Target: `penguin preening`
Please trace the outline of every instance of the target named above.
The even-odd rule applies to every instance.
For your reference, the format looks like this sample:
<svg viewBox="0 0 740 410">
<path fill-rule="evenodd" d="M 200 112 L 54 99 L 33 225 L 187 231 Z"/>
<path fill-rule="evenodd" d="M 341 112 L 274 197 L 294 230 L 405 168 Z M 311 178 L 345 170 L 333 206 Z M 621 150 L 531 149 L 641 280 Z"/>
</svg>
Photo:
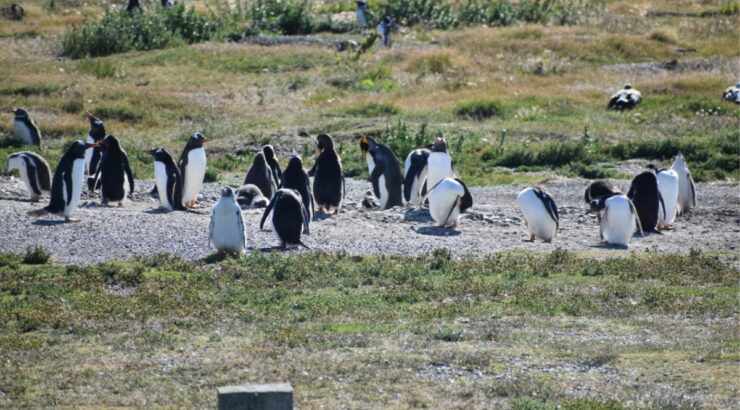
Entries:
<svg viewBox="0 0 740 410">
<path fill-rule="evenodd" d="M 447 151 L 447 146 L 446 141 L 442 138 L 437 138 L 433 144 L 430 155 L 427 159 L 427 174 L 426 187 L 429 192 L 432 189 L 441 181 L 446 178 L 454 178 L 453 163 L 451 158 Z"/>
<path fill-rule="evenodd" d="M 88 191 L 95 191 L 95 176 L 102 154 L 101 148 L 97 147 L 92 148 L 88 148 L 85 153 L 85 159 L 86 171 L 88 175 Z M 105 127 L 102 121 L 89 112 L 86 112 L 85 115 L 88 119 L 90 123 L 90 129 L 89 129 L 86 142 L 90 144 L 98 144 L 106 135 Z"/>
<path fill-rule="evenodd" d="M 240 206 L 238 205 L 232 188 L 227 186 L 222 189 L 220 198 L 213 208 L 209 229 L 209 247 L 211 246 L 221 253 L 228 253 L 236 255 L 244 253 L 247 247 L 245 227 Z"/>
<path fill-rule="evenodd" d="M 682 215 L 692 211 L 697 205 L 695 186 L 690 172 L 687 166 L 686 161 L 682 153 L 679 152 L 672 163 L 671 167 L 677 174 L 679 179 L 678 214 Z"/>
<path fill-rule="evenodd" d="M 107 135 L 100 144 L 103 148 L 103 153 L 96 176 L 101 182 L 102 203 L 106 205 L 111 202 L 118 202 L 120 207 L 126 196 L 126 184 L 129 188 L 129 194 L 132 194 L 134 190 L 134 179 L 126 152 L 120 145 L 118 139 L 111 135 Z"/>
<path fill-rule="evenodd" d="M 658 228 L 661 230 L 669 230 L 673 229 L 673 223 L 677 214 L 679 189 L 679 178 L 677 172 L 671 169 L 658 169 L 654 164 L 649 164 L 648 167 L 656 172 L 659 190 L 662 200 L 661 204 L 662 212 L 659 212 Z"/>
<path fill-rule="evenodd" d="M 452 178 L 446 178 L 441 181 L 428 193 L 429 207 L 430 214 L 437 225 L 441 227 L 449 227 L 456 228 L 459 224 L 460 215 L 473 205 L 472 197 L 467 187 L 460 179 Z"/>
<path fill-rule="evenodd" d="M 632 85 L 626 84 L 622 90 L 620 90 L 611 96 L 609 103 L 607 108 L 611 110 L 622 110 L 631 109 L 642 101 L 642 97 L 640 92 L 632 88 Z"/>
<path fill-rule="evenodd" d="M 600 235 L 603 240 L 611 244 L 627 247 L 636 230 L 643 236 L 643 232 L 639 219 L 637 210 L 631 200 L 623 194 L 619 193 L 610 196 L 606 196 L 596 200 L 591 203 L 590 212 L 596 212 L 599 216 Z"/>
<path fill-rule="evenodd" d="M 85 163 L 84 159 L 85 149 L 94 145 L 80 141 L 75 141 L 67 150 L 60 160 L 55 171 L 52 181 L 51 188 L 51 192 L 49 205 L 39 210 L 32 211 L 28 214 L 39 216 L 49 213 L 64 216 L 67 222 L 76 222 L 80 219 L 71 216 L 76 209 L 80 199 L 84 182 Z"/>
<path fill-rule="evenodd" d="M 27 145 L 35 145 L 41 149 L 41 134 L 39 128 L 24 108 L 16 108 L 11 111 L 14 115 L 13 123 L 12 124 L 15 137 Z"/>
<path fill-rule="evenodd" d="M 263 214 L 260 224 L 260 229 L 263 229 L 264 223 L 271 211 L 273 215 L 272 222 L 274 230 L 280 241 L 280 247 L 285 248 L 290 245 L 300 245 L 308 249 L 308 247 L 301 240 L 301 233 L 309 234 L 309 218 L 308 213 L 303 204 L 301 196 L 296 190 L 290 189 L 282 189 L 278 190 Z"/>
<path fill-rule="evenodd" d="M 263 153 L 264 152 L 258 152 L 255 156 L 252 164 L 246 175 L 243 184 L 252 184 L 258 187 L 262 193 L 268 200 L 272 198 L 277 188 L 277 186 L 273 178 L 272 168 L 268 164 Z"/>
<path fill-rule="evenodd" d="M 584 195 L 584 199 L 587 204 L 590 204 L 594 201 L 606 197 L 621 193 L 618 187 L 614 184 L 608 181 L 599 180 L 593 182 L 587 187 Z"/>
<path fill-rule="evenodd" d="M 383 210 L 389 209 L 395 206 L 403 206 L 402 193 L 402 179 L 399 162 L 395 155 L 389 147 L 383 144 L 379 143 L 372 137 L 363 137 L 360 143 L 362 155 L 367 162 L 374 194 L 378 198 L 380 209 Z"/>
<path fill-rule="evenodd" d="M 632 202 L 637 212 L 642 230 L 645 232 L 660 233 L 658 229 L 659 217 L 660 211 L 665 212 L 665 206 L 658 185 L 658 179 L 654 170 L 650 169 L 639 174 L 633 179 L 627 196 Z"/>
<path fill-rule="evenodd" d="M 178 160 L 178 166 L 183 182 L 183 205 L 189 208 L 194 208 L 199 206 L 195 203 L 202 187 L 206 171 L 206 156 L 204 144 L 209 140 L 198 131 L 192 134 Z"/>
<path fill-rule="evenodd" d="M 428 159 L 431 153 L 430 149 L 424 148 L 420 148 L 409 153 L 404 162 L 404 199 L 413 206 L 422 206 L 422 199 L 426 194 L 426 188 L 425 181 L 427 177 L 427 171 Z"/>
<path fill-rule="evenodd" d="M 182 180 L 180 172 L 169 153 L 163 148 L 156 148 L 147 152 L 154 157 L 154 169 L 155 183 L 158 189 L 160 202 L 163 208 L 167 210 L 185 210 L 182 201 Z"/>
<path fill-rule="evenodd" d="M 38 202 L 42 195 L 49 193 L 51 188 L 51 174 L 49 165 L 41 156 L 32 152 L 26 151 L 12 154 L 8 157 L 7 166 L 8 171 L 18 170 L 23 181 L 30 195 L 30 202 Z"/>
<path fill-rule="evenodd" d="M 265 159 L 271 170 L 276 187 L 278 187 L 281 185 L 282 171 L 279 163 L 276 158 L 273 146 L 268 144 L 262 147 L 262 151 L 264 155 Z"/>
<path fill-rule="evenodd" d="M 237 201 L 242 209 L 257 208 L 263 208 L 267 206 L 269 201 L 262 193 L 258 187 L 252 184 L 246 184 L 238 188 L 236 192 Z"/>
<path fill-rule="evenodd" d="M 314 200 L 317 203 L 319 212 L 327 212 L 333 209 L 334 214 L 338 213 L 342 201 L 345 188 L 344 176 L 342 170 L 341 160 L 335 150 L 332 138 L 326 134 L 320 134 L 315 141 L 316 151 L 316 159 L 313 167 L 309 173 L 310 176 L 314 176 L 313 187 Z"/>
<path fill-rule="evenodd" d="M 300 194 L 308 215 L 309 222 L 313 219 L 314 213 L 314 200 L 309 176 L 307 172 L 305 171 L 301 157 L 294 153 L 289 160 L 288 164 L 282 175 L 282 183 L 280 188 L 296 190 Z"/>
<path fill-rule="evenodd" d="M 550 243 L 555 236 L 559 228 L 559 218 L 557 206 L 551 196 L 539 187 L 528 187 L 521 191 L 517 197 L 516 202 L 523 214 L 530 236 L 528 242 L 534 242 L 536 238 L 541 238 L 545 243 Z"/>
<path fill-rule="evenodd" d="M 740 104 L 740 81 L 733 86 L 726 88 L 723 93 L 723 100 L 734 102 L 736 104 Z"/>
</svg>

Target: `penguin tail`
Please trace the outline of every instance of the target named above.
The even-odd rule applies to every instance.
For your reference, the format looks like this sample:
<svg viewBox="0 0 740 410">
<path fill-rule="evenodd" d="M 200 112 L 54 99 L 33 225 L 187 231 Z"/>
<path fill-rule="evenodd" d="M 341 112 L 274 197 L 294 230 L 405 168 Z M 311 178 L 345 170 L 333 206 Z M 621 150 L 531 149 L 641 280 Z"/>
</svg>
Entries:
<svg viewBox="0 0 740 410">
<path fill-rule="evenodd" d="M 304 247 L 305 249 L 310 250 L 312 249 L 306 245 L 301 241 L 299 239 L 298 244 Z"/>
<path fill-rule="evenodd" d="M 47 214 L 48 212 L 49 211 L 45 208 L 40 208 L 42 209 L 33 210 L 28 212 L 28 215 L 33 216 L 39 217 Z"/>
</svg>

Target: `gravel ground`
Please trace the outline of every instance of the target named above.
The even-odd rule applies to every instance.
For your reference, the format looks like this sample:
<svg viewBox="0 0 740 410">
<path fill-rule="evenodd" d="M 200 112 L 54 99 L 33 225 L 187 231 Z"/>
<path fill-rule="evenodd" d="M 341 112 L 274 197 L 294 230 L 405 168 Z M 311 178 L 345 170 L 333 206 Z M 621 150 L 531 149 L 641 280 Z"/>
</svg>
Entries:
<svg viewBox="0 0 740 410">
<path fill-rule="evenodd" d="M 561 211 L 560 231 L 552 244 L 522 242 L 527 237 L 524 222 L 513 201 L 522 186 L 473 187 L 474 208 L 466 214 L 458 230 L 447 230 L 434 227 L 427 211 L 398 208 L 386 211 L 367 211 L 359 205 L 370 186 L 366 181 L 348 180 L 346 205 L 338 216 L 320 218 L 312 223 L 310 235 L 303 240 L 311 249 L 331 252 L 342 251 L 354 254 L 422 255 L 439 248 L 448 248 L 456 255 L 480 256 L 506 249 L 550 250 L 559 247 L 574 251 L 594 251 L 598 254 L 615 254 L 626 252 L 600 244 L 595 216 L 586 214 L 582 194 L 589 181 L 578 179 L 562 179 L 548 183 L 545 187 L 555 199 Z M 33 245 L 40 245 L 51 252 L 57 263 L 93 263 L 115 258 L 170 253 L 190 259 L 200 259 L 211 253 L 207 243 L 210 209 L 218 198 L 220 184 L 208 184 L 203 188 L 202 214 L 158 211 L 158 201 L 148 196 L 152 181 L 138 181 L 134 195 L 122 208 L 101 206 L 98 198 L 84 198 L 76 215 L 83 220 L 78 223 L 65 223 L 55 215 L 37 219 L 26 214 L 42 205 L 29 203 L 22 181 L 14 177 L 0 177 L 0 230 L 2 237 L 0 252 L 20 252 Z M 691 216 L 677 218 L 674 231 L 632 240 L 631 251 L 687 252 L 692 247 L 706 250 L 735 251 L 740 235 L 740 199 L 737 184 L 698 184 L 699 207 Z M 268 251 L 277 241 L 268 222 L 262 232 L 258 227 L 263 210 L 246 210 L 244 213 L 249 245 L 253 251 Z M 616 181 L 625 190 L 629 181 Z"/>
</svg>

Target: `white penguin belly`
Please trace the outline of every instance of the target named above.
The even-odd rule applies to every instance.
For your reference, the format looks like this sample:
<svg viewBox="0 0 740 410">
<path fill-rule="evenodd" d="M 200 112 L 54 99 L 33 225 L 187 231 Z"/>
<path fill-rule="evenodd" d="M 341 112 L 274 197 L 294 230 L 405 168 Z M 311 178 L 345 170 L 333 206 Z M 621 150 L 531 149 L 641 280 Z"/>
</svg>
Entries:
<svg viewBox="0 0 740 410">
<path fill-rule="evenodd" d="M 166 167 L 162 162 L 156 161 L 154 163 L 154 169 L 155 181 L 159 195 L 160 201 L 163 207 L 169 210 L 173 210 L 173 205 L 169 201 L 169 197 L 167 189 L 167 180 Z"/>
<path fill-rule="evenodd" d="M 624 195 L 619 195 L 606 199 L 604 215 L 601 222 L 601 230 L 605 240 L 609 243 L 624 246 L 628 246 L 630 240 L 634 234 L 636 227 L 635 215 L 632 212 L 631 206 L 628 199 Z"/>
<path fill-rule="evenodd" d="M 678 190 L 677 211 L 682 214 L 688 212 L 694 205 L 693 194 L 691 188 L 691 183 L 689 179 L 688 170 L 684 169 L 674 169 L 678 175 Z"/>
<path fill-rule="evenodd" d="M 15 136 L 26 144 L 33 145 L 33 140 L 32 135 L 30 130 L 23 122 L 18 120 L 13 120 L 13 129 Z"/>
<path fill-rule="evenodd" d="M 75 160 L 74 159 L 72 170 L 72 197 L 68 205 L 65 206 L 63 214 L 66 217 L 72 215 L 78 206 L 82 191 L 82 186 L 83 184 L 85 167 L 84 158 L 80 158 Z M 67 191 L 66 186 L 64 190 L 65 202 L 67 199 L 66 195 Z"/>
<path fill-rule="evenodd" d="M 386 185 L 385 175 L 380 175 L 378 182 L 380 194 L 380 199 L 379 197 L 380 205 L 380 209 L 385 211 L 389 198 L 389 194 Z"/>
<path fill-rule="evenodd" d="M 91 173 L 90 166 L 94 148 L 87 148 L 85 151 L 85 168 L 88 175 Z M 93 138 L 88 134 L 86 141 L 88 143 L 93 143 L 95 142 Z"/>
<path fill-rule="evenodd" d="M 437 224 L 443 226 L 449 226 L 455 224 L 460 216 L 459 207 L 459 203 L 455 205 L 456 200 L 464 195 L 464 190 L 462 186 L 453 179 L 449 178 L 441 181 L 428 197 L 430 214 Z M 452 210 L 453 204 L 455 208 Z"/>
<path fill-rule="evenodd" d="M 372 155 L 368 154 L 366 156 L 366 160 L 369 174 L 371 175 L 375 167 L 374 159 L 373 159 Z"/>
<path fill-rule="evenodd" d="M 527 188 L 519 194 L 516 200 L 518 206 L 522 212 L 526 221 L 529 233 L 534 235 L 538 238 L 544 240 L 550 240 L 555 237 L 557 229 L 557 225 L 550 215 L 544 204 L 537 196 L 532 188 Z"/>
<path fill-rule="evenodd" d="M 206 170 L 206 159 L 205 150 L 202 148 L 198 148 L 190 151 L 188 155 L 188 163 L 185 170 L 185 183 L 183 189 L 183 202 L 195 201 L 201 189 Z"/>
<path fill-rule="evenodd" d="M 412 183 L 411 192 L 410 196 L 409 201 L 413 206 L 420 206 L 421 204 L 421 199 L 419 183 L 419 178 L 414 178 Z"/>
<path fill-rule="evenodd" d="M 33 197 L 37 196 L 36 195 L 32 188 L 31 182 L 29 177 L 34 177 L 35 179 L 35 175 L 29 175 L 28 170 L 28 169 L 25 163 L 23 163 L 18 167 L 21 179 L 22 179 L 25 185 L 27 190 L 31 195 Z M 22 158 L 21 161 L 23 161 Z"/>
<path fill-rule="evenodd" d="M 441 152 L 432 152 L 428 158 L 427 175 L 427 189 L 430 190 L 438 183 L 444 179 L 453 177 L 451 157 L 447 153 Z"/>
<path fill-rule="evenodd" d="M 243 229 L 243 225 L 239 219 L 241 211 L 235 202 L 232 204 L 218 204 L 214 209 L 212 218 L 214 218 L 213 227 L 211 234 L 211 241 L 213 245 L 218 251 L 235 252 L 241 252 L 245 250 L 245 233 Z"/>
<path fill-rule="evenodd" d="M 663 199 L 663 203 L 665 208 L 665 212 L 659 212 L 659 223 L 664 225 L 673 223 L 675 219 L 677 212 L 679 189 L 679 182 L 677 173 L 672 170 L 665 170 L 657 174 L 658 179 L 659 191 Z"/>
</svg>

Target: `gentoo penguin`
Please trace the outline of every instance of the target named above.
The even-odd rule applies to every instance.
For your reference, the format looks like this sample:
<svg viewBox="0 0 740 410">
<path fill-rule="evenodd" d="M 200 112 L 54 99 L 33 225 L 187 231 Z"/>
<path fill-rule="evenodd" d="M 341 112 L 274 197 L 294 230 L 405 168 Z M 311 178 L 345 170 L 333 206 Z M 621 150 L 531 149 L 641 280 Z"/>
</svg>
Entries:
<svg viewBox="0 0 740 410">
<path fill-rule="evenodd" d="M 724 100 L 733 102 L 740 105 L 740 82 L 734 85 L 729 87 L 724 90 L 723 95 Z"/>
<path fill-rule="evenodd" d="M 686 165 L 686 161 L 683 155 L 679 152 L 672 163 L 671 168 L 677 173 L 679 180 L 678 211 L 678 213 L 682 215 L 691 211 L 695 208 L 697 204 L 695 186 L 690 172 Z"/>
<path fill-rule="evenodd" d="M 155 183 L 158 189 L 160 202 L 165 210 L 184 210 L 185 208 L 182 203 L 182 179 L 179 171 L 173 159 L 164 148 L 156 148 L 147 152 L 154 157 L 154 169 Z"/>
<path fill-rule="evenodd" d="M 338 213 L 343 197 L 343 193 L 345 188 L 344 177 L 342 170 L 341 160 L 334 149 L 333 140 L 328 134 L 319 134 L 315 142 L 316 150 L 316 159 L 313 167 L 309 173 L 310 176 L 314 176 L 313 187 L 314 200 L 318 205 L 318 212 L 327 212 L 333 209 L 334 214 Z"/>
<path fill-rule="evenodd" d="M 290 159 L 286 168 L 282 175 L 282 184 L 280 188 L 291 189 L 296 190 L 301 196 L 305 208 L 308 214 L 309 220 L 310 222 L 313 218 L 314 214 L 314 200 L 310 180 L 308 174 L 305 170 L 300 156 L 296 154 L 293 154 Z"/>
<path fill-rule="evenodd" d="M 246 184 L 238 188 L 236 192 L 236 199 L 242 209 L 257 208 L 265 208 L 268 204 L 268 199 L 264 197 L 260 189 L 256 186 L 252 184 Z"/>
<path fill-rule="evenodd" d="M 600 199 L 604 197 L 610 196 L 621 193 L 618 187 L 612 183 L 608 181 L 599 180 L 593 182 L 587 187 L 585 191 L 584 198 L 585 202 L 590 205 L 594 201 Z"/>
<path fill-rule="evenodd" d="M 266 161 L 265 156 L 262 152 L 258 152 L 255 156 L 252 164 L 246 175 L 243 184 L 252 184 L 258 187 L 262 193 L 268 200 L 271 199 L 277 189 L 277 186 L 273 178 L 272 170 Z"/>
<path fill-rule="evenodd" d="M 524 216 L 530 236 L 528 242 L 534 242 L 536 238 L 541 238 L 545 243 L 550 243 L 555 236 L 559 227 L 559 217 L 557 207 L 554 201 L 550 195 L 539 187 L 528 187 L 521 191 L 516 200 L 516 203 L 522 212 Z"/>
<path fill-rule="evenodd" d="M 110 134 L 101 141 L 100 145 L 103 149 L 103 153 L 96 177 L 101 180 L 102 202 L 105 205 L 111 202 L 118 202 L 120 207 L 126 196 L 126 184 L 129 188 L 129 194 L 133 193 L 134 187 L 134 180 L 127 155 L 125 151 L 120 145 L 119 140 Z"/>
<path fill-rule="evenodd" d="M 279 187 L 281 184 L 282 171 L 278 161 L 277 160 L 272 145 L 269 144 L 262 147 L 262 151 L 264 155 L 265 159 L 271 170 L 276 187 Z"/>
<path fill-rule="evenodd" d="M 398 159 L 389 147 L 383 144 L 377 142 L 374 138 L 366 136 L 362 138 L 360 143 L 362 155 L 367 162 L 374 194 L 379 199 L 380 209 L 384 210 L 403 205 L 402 194 L 402 178 Z"/>
<path fill-rule="evenodd" d="M 661 233 L 657 230 L 659 219 L 659 213 L 664 212 L 665 208 L 659 189 L 657 176 L 654 170 L 650 169 L 641 173 L 634 177 L 627 195 L 636 208 L 642 229 L 646 232 L 657 233 Z"/>
<path fill-rule="evenodd" d="M 167 8 L 171 8 L 175 7 L 175 2 L 172 0 L 161 0 L 161 3 L 162 7 Z"/>
<path fill-rule="evenodd" d="M 128 3 L 126 10 L 129 14 L 136 10 L 141 11 L 141 9 L 140 0 L 129 0 Z"/>
<path fill-rule="evenodd" d="M 661 230 L 669 230 L 673 229 L 673 223 L 677 214 L 679 187 L 679 180 L 677 172 L 671 169 L 658 169 L 654 164 L 649 164 L 647 167 L 655 171 L 657 176 L 659 192 L 662 199 L 662 212 L 659 212 L 659 217 L 658 228 Z"/>
<path fill-rule="evenodd" d="M 41 195 L 49 193 L 51 186 L 51 177 L 50 168 L 47 162 L 39 155 L 32 152 L 26 151 L 12 154 L 8 157 L 7 166 L 8 171 L 18 170 L 23 181 L 31 197 L 31 202 L 36 202 L 40 200 Z"/>
<path fill-rule="evenodd" d="M 309 220 L 308 213 L 303 204 L 301 196 L 296 190 L 290 189 L 280 189 L 276 193 L 267 207 L 262 217 L 260 224 L 260 229 L 262 229 L 267 218 L 272 210 L 273 215 L 272 222 L 274 230 L 280 241 L 280 247 L 284 248 L 290 245 L 300 245 L 309 248 L 301 240 L 301 233 L 309 234 Z"/>
<path fill-rule="evenodd" d="M 611 96 L 609 103 L 607 108 L 611 110 L 622 110 L 631 109 L 641 102 L 642 98 L 640 92 L 632 88 L 632 85 L 626 84 L 622 90 L 620 90 Z"/>
<path fill-rule="evenodd" d="M 384 46 L 390 48 L 392 43 L 391 40 L 391 30 L 393 23 L 389 16 L 385 16 L 379 24 L 377 25 L 376 30 L 381 39 Z"/>
<path fill-rule="evenodd" d="M 204 144 L 209 140 L 198 132 L 192 134 L 178 160 L 178 167 L 183 180 L 183 204 L 187 207 L 192 208 L 197 207 L 196 202 L 199 193 L 202 187 L 203 181 L 206 171 L 206 156 Z"/>
<path fill-rule="evenodd" d="M 643 233 L 635 206 L 628 197 L 622 194 L 616 194 L 598 199 L 591 203 L 591 212 L 597 212 L 599 216 L 600 235 L 602 239 L 608 243 L 627 247 L 636 230 Z"/>
<path fill-rule="evenodd" d="M 427 177 L 427 167 L 428 159 L 431 153 L 430 149 L 424 148 L 420 148 L 409 153 L 404 162 L 404 199 L 413 206 L 422 206 L 422 199 L 426 194 L 426 186 L 424 183 Z"/>
<path fill-rule="evenodd" d="M 84 182 L 84 177 L 85 165 L 84 158 L 85 150 L 92 145 L 81 142 L 76 140 L 68 149 L 59 161 L 52 180 L 50 201 L 49 205 L 39 210 L 29 212 L 32 215 L 39 216 L 49 213 L 64 216 L 67 222 L 76 222 L 80 219 L 71 216 L 76 209 L 80 199 Z"/>
<path fill-rule="evenodd" d="M 95 189 L 94 183 L 95 179 L 94 176 L 96 173 L 99 162 L 102 155 L 101 148 L 87 148 L 85 155 L 85 159 L 86 171 L 88 175 L 88 191 L 94 191 Z M 105 127 L 102 121 L 89 112 L 86 112 L 85 115 L 88 119 L 90 123 L 90 128 L 88 133 L 86 142 L 90 144 L 98 144 L 106 135 Z"/>
<path fill-rule="evenodd" d="M 13 130 L 15 137 L 23 142 L 24 144 L 37 146 L 41 149 L 41 134 L 39 128 L 31 118 L 26 110 L 22 108 L 16 108 L 11 111 L 14 113 L 13 126 Z"/>
<path fill-rule="evenodd" d="M 356 19 L 358 27 L 361 30 L 365 28 L 368 24 L 366 15 L 367 7 L 367 1 L 356 1 L 357 8 L 356 9 Z"/>
<path fill-rule="evenodd" d="M 459 224 L 460 215 L 473 205 L 472 197 L 466 186 L 461 180 L 454 178 L 445 178 L 430 190 L 427 197 L 429 201 L 429 211 L 434 221 L 441 227 L 449 227 L 456 228 Z"/>
<path fill-rule="evenodd" d="M 212 246 L 220 253 L 228 253 L 236 255 L 243 254 L 246 250 L 246 236 L 245 227 L 241 210 L 235 198 L 234 192 L 231 187 L 226 186 L 222 190 L 220 198 L 214 207 L 212 213 L 209 228 L 209 247 Z"/>
<path fill-rule="evenodd" d="M 453 165 L 452 160 L 447 151 L 447 146 L 446 141 L 442 138 L 437 138 L 432 147 L 431 152 L 427 160 L 427 178 L 426 185 L 428 192 L 441 181 L 446 178 L 454 178 Z"/>
</svg>

